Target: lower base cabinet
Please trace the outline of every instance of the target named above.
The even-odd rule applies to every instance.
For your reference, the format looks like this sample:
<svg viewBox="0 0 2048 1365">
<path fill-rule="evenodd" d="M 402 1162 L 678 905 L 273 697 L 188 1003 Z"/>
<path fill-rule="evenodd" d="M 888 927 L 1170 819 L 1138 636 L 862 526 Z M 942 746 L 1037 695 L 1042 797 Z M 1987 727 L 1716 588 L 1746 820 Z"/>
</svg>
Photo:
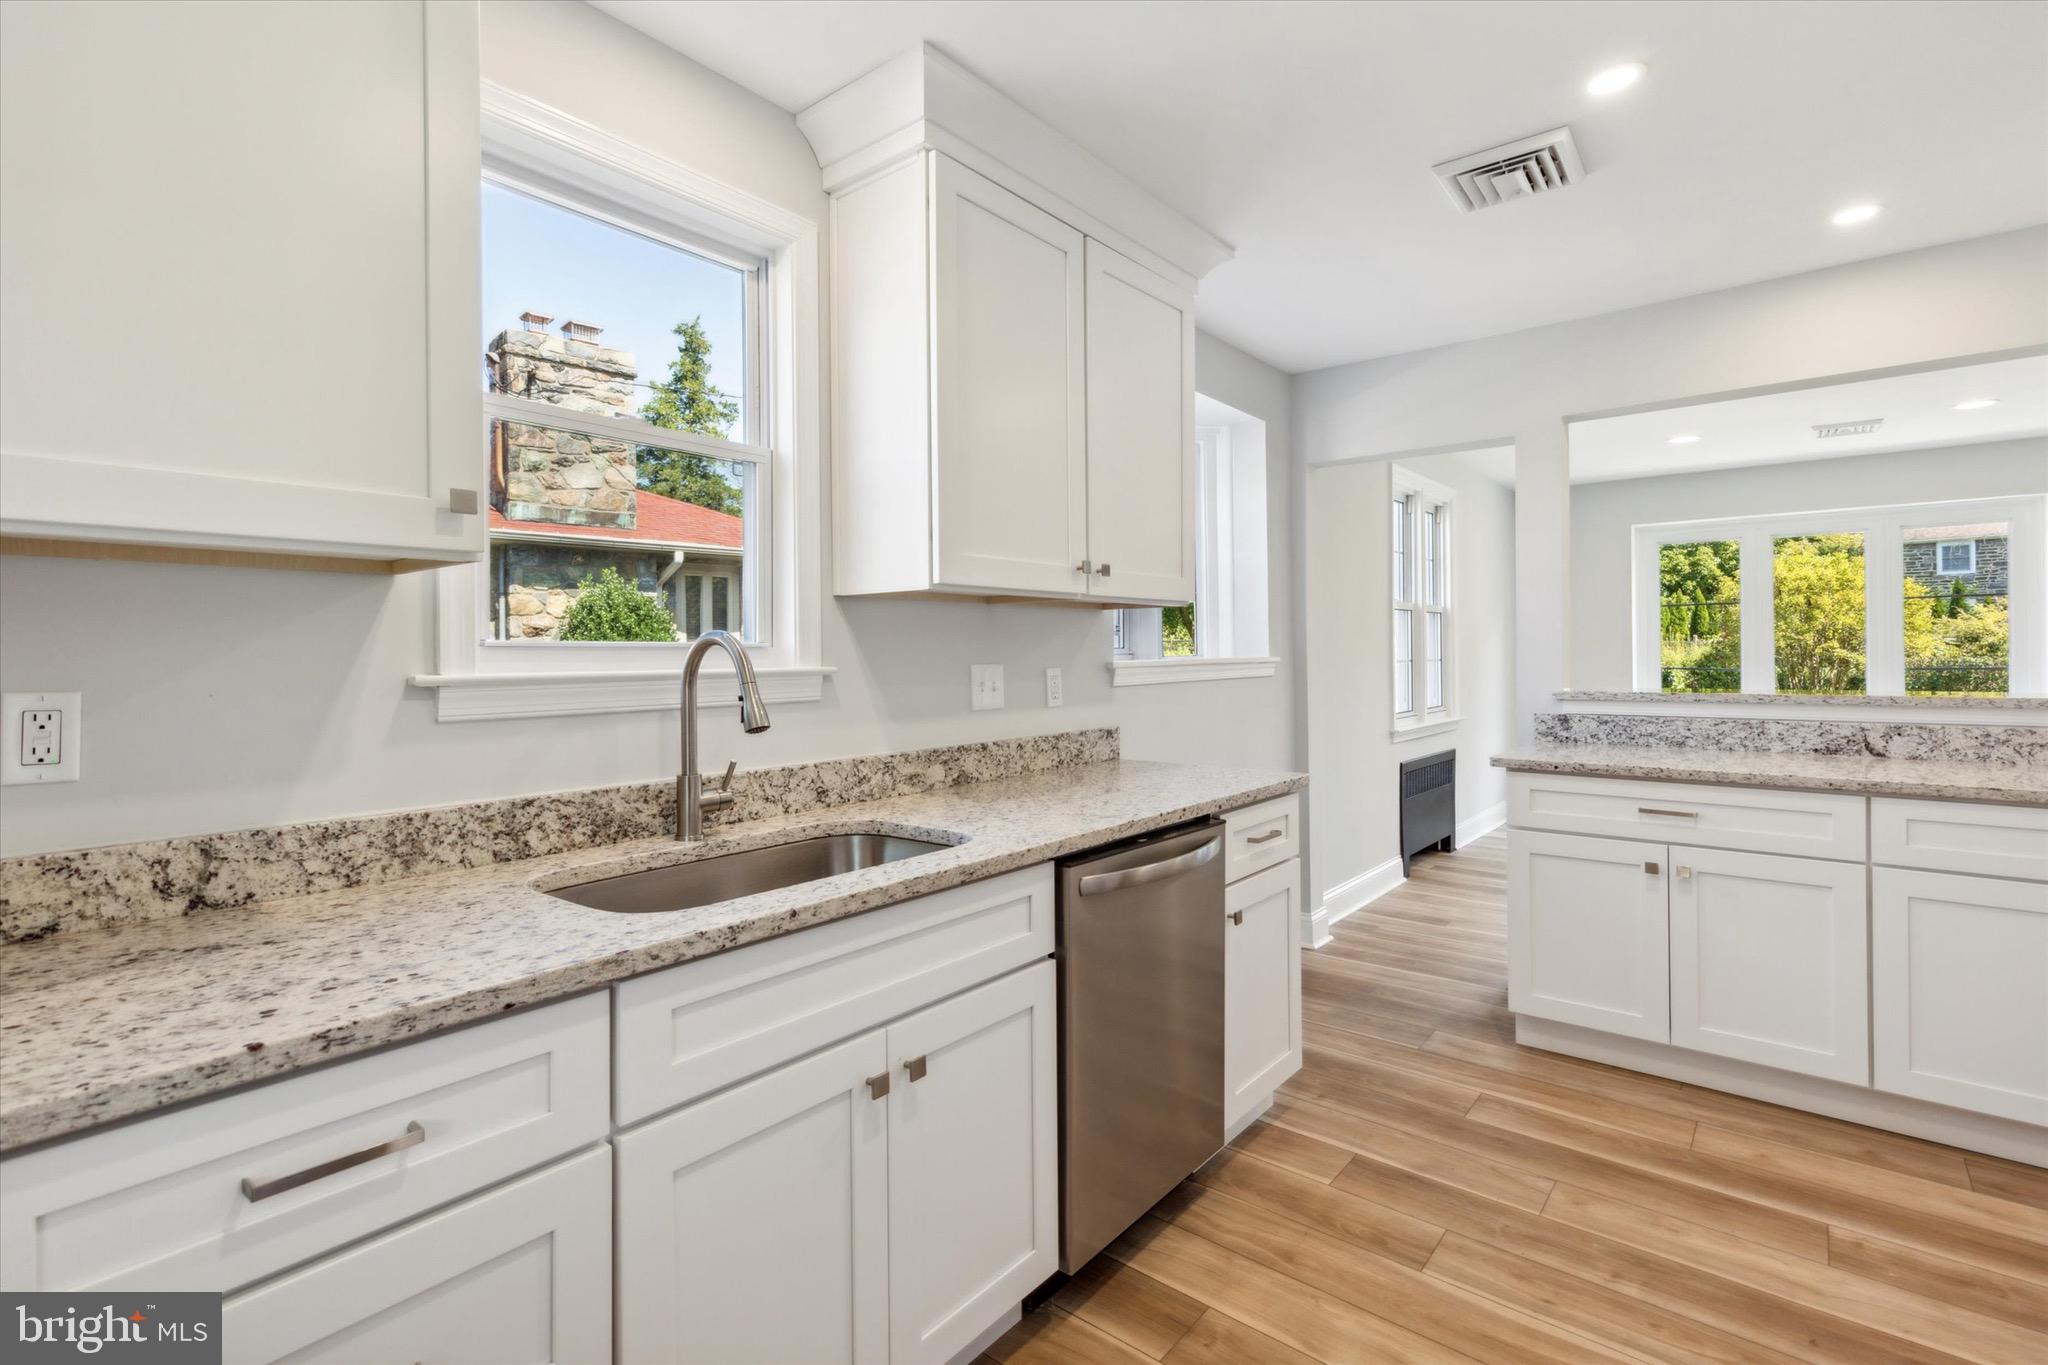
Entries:
<svg viewBox="0 0 2048 1365">
<path fill-rule="evenodd" d="M 2048 1126 L 2048 884 L 1881 866 L 1872 872 L 1872 986 L 1875 1008 L 1875 1086 L 1883 1091 Z"/>
<path fill-rule="evenodd" d="M 1302 1022 L 1299 969 L 1301 873 L 1299 860 L 1290 860 L 1227 885 L 1225 896 L 1225 1131 L 1235 1130 L 1283 1081 L 1299 1069 L 1302 1058 Z"/>
<path fill-rule="evenodd" d="M 1508 925 L 1509 1007 L 1515 1012 L 1661 1043 L 1670 1041 L 1670 982 L 1667 859 L 1664 845 L 1557 833 L 1511 830 L 1508 837 Z"/>
<path fill-rule="evenodd" d="M 1055 968 L 1046 960 L 726 1090 L 617 1137 L 620 1357 L 635 1362 L 937 1362 L 956 1354 L 1057 1267 Z"/>
<path fill-rule="evenodd" d="M 611 1149 L 599 1146 L 227 1299 L 223 1306 L 223 1357 L 230 1362 L 307 1362 L 432 1361 L 436 1365 L 586 1365 L 611 1359 Z"/>
</svg>

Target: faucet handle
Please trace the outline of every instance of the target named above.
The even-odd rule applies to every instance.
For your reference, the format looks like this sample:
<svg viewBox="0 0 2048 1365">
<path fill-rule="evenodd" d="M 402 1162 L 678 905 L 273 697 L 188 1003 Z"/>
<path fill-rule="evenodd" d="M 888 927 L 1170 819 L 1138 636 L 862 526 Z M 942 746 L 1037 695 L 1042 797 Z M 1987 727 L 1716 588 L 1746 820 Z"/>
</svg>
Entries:
<svg viewBox="0 0 2048 1365">
<path fill-rule="evenodd" d="M 730 760 L 718 784 L 718 790 L 722 792 L 729 792 L 737 764 L 736 760 Z"/>
</svg>

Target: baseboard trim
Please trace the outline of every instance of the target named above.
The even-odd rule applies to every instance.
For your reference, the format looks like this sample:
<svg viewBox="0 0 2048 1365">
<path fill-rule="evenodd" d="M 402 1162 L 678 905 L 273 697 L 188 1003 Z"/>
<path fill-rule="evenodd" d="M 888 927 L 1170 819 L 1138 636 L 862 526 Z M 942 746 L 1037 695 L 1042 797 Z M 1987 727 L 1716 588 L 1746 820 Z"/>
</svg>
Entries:
<svg viewBox="0 0 2048 1365">
<path fill-rule="evenodd" d="M 1518 1014 L 1515 1039 L 1522 1045 L 1632 1070 L 2035 1165 L 2048 1156 L 2048 1130 L 2001 1117 L 1980 1114 L 1822 1078 L 1802 1076 L 1772 1068 Z"/>
<path fill-rule="evenodd" d="M 1402 860 L 1396 856 L 1340 884 L 1323 894 L 1319 907 L 1306 918 L 1305 941 L 1310 948 L 1319 948 L 1330 941 L 1332 926 L 1403 883 L 1406 879 L 1402 871 Z"/>
<path fill-rule="evenodd" d="M 1456 846 L 1462 848 L 1506 824 L 1507 814 L 1506 804 L 1504 800 L 1457 824 L 1454 837 Z"/>
</svg>

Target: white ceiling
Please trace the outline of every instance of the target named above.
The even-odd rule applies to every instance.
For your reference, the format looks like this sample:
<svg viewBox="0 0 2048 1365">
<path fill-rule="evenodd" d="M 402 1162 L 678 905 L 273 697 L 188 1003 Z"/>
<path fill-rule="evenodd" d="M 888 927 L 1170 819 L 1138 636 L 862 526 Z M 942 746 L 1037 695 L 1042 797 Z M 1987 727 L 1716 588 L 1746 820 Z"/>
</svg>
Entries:
<svg viewBox="0 0 2048 1365">
<path fill-rule="evenodd" d="M 1743 0 L 1563 0 L 1278 4 L 1215 0 L 1097 0 L 1093 3 L 943 0 L 593 0 L 601 8 L 793 112 L 926 39 L 1239 250 L 1201 288 L 1202 327 L 1285 369 L 1298 371 L 1565 320 L 2048 221 L 2048 5 L 1978 0 L 1747 3 Z M 1567 192 L 1463 215 L 1450 204 L 1430 165 L 1563 123 L 1574 129 L 1589 177 Z M 1631 58 L 1650 64 L 1641 85 L 1602 102 L 1582 91 L 1593 72 Z M 1829 226 L 1831 210 L 1860 199 L 1888 206 L 1878 221 L 1853 231 Z"/>
<path fill-rule="evenodd" d="M 1571 479 L 1585 482 L 1983 442 L 2048 434 L 2048 355 L 1977 364 L 1576 422 L 1570 428 Z M 1870 435 L 1817 438 L 1814 425 L 1883 417 L 1883 425 Z M 1984 398 L 1999 399 L 1994 407 L 1962 412 L 1954 404 Z M 1669 438 L 1683 433 L 1701 437 L 1695 444 L 1672 445 Z"/>
</svg>

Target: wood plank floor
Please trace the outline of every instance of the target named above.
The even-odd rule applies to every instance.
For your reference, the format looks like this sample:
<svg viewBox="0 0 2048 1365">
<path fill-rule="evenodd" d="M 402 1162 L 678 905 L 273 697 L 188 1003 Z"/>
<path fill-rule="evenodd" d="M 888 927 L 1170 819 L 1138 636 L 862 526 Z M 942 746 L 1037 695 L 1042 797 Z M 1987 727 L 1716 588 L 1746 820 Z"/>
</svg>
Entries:
<svg viewBox="0 0 2048 1365">
<path fill-rule="evenodd" d="M 989 1351 L 983 1361 L 1197 1365 L 1254 1362 L 1914 1362 L 2048 1363 L 2048 1171 L 1514 1045 L 1504 991 L 1504 837 L 1495 834 L 1460 852 L 1418 860 L 1411 881 L 1335 927 L 1335 942 L 1304 956 L 1306 1062 L 1266 1116 Z"/>
</svg>

